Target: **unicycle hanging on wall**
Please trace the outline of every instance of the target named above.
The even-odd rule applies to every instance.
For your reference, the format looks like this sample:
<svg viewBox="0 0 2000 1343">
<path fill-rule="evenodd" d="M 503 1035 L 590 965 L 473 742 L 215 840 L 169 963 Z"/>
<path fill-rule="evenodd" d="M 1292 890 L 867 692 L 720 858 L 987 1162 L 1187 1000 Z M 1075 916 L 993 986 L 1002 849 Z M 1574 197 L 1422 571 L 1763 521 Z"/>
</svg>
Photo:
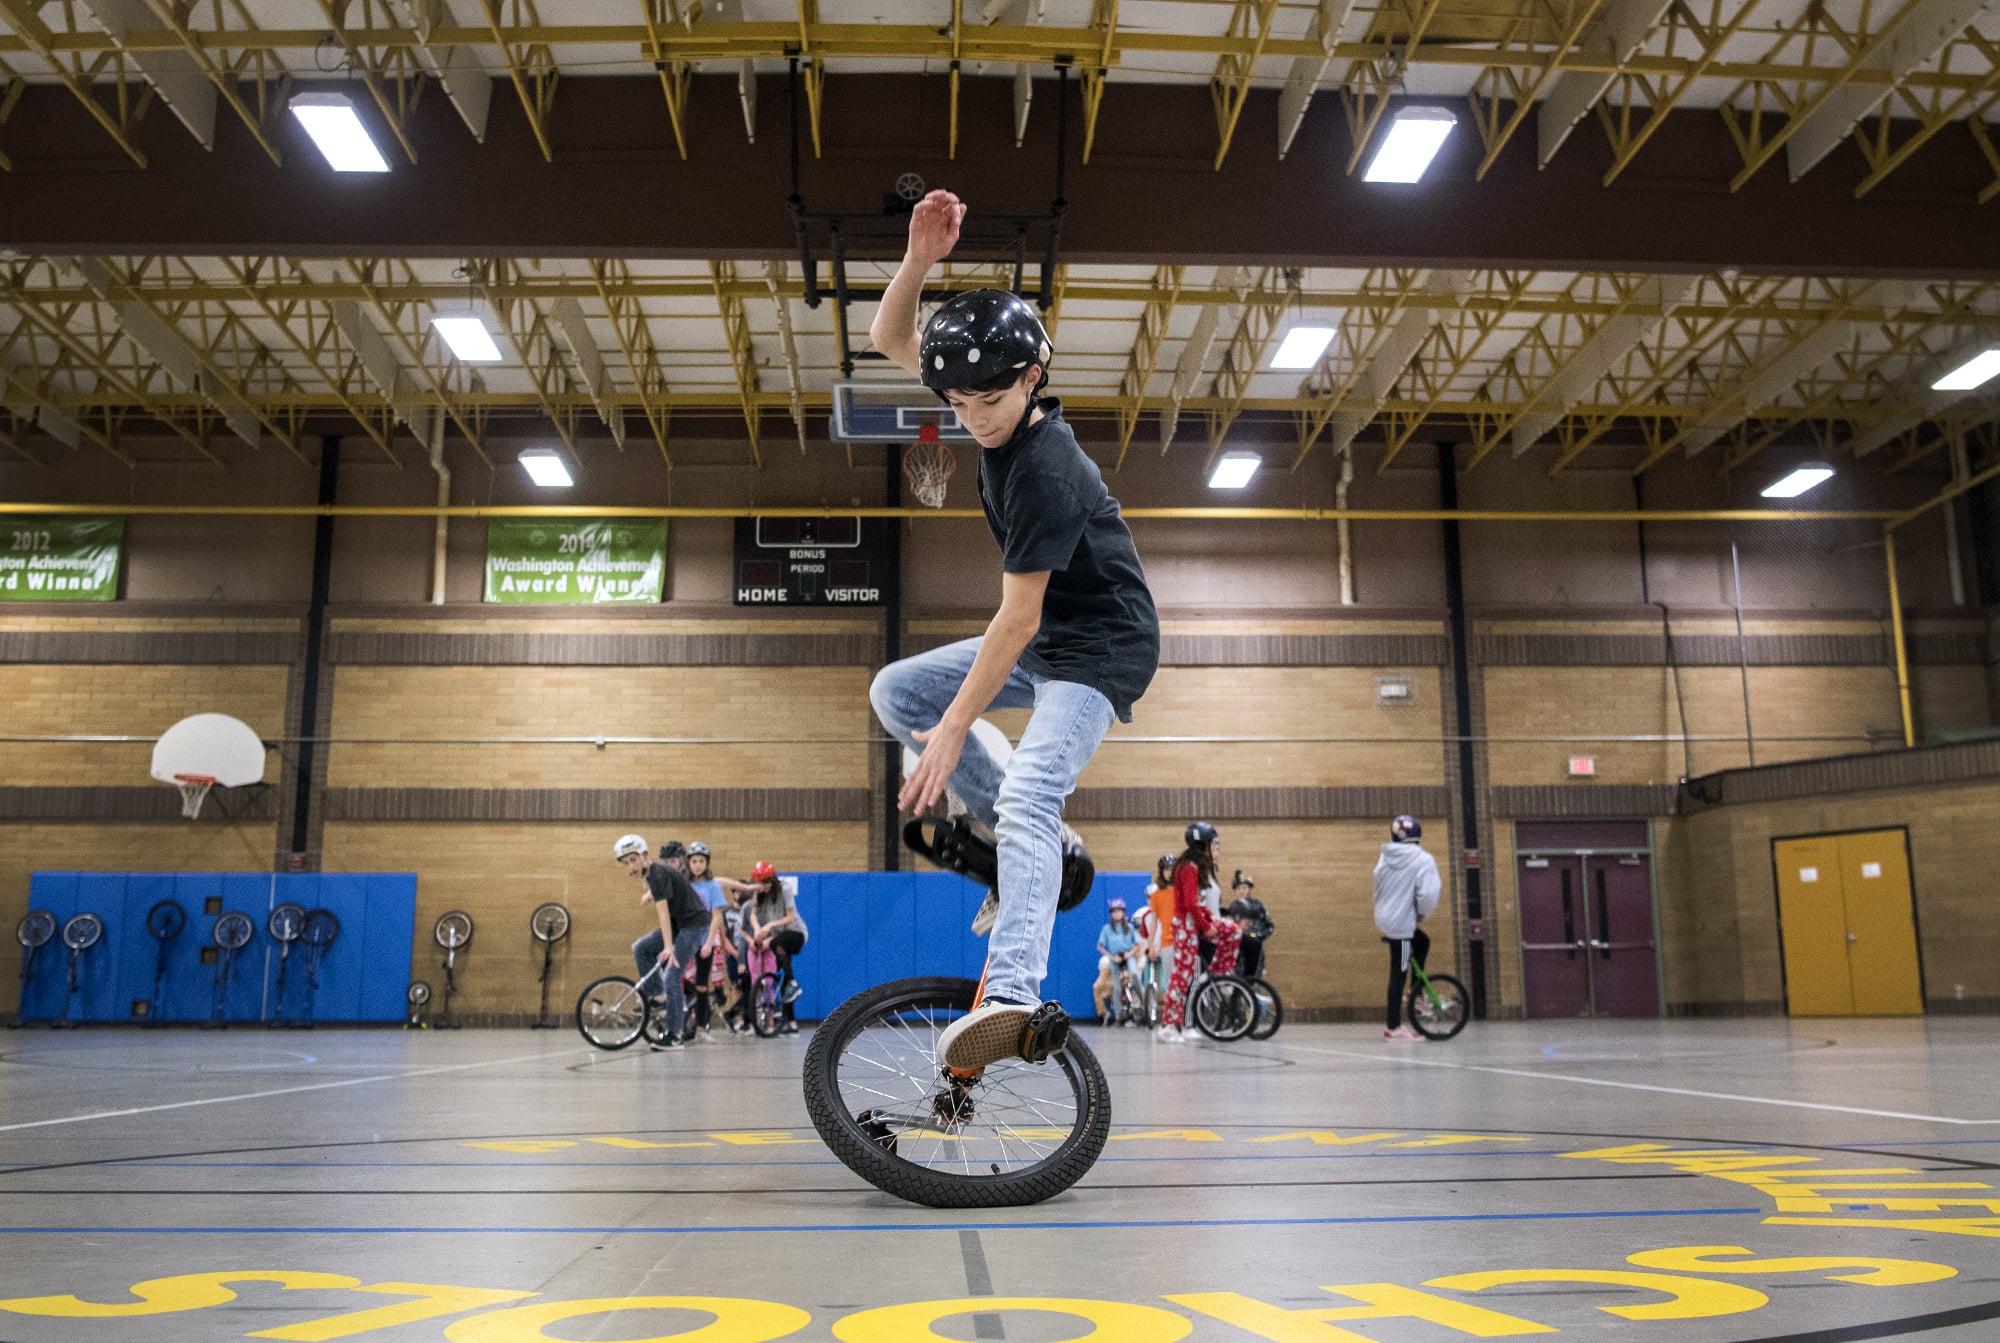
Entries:
<svg viewBox="0 0 2000 1343">
<path fill-rule="evenodd" d="M 289 1024 L 285 1018 L 289 963 L 293 946 L 300 938 L 307 917 L 304 907 L 291 901 L 276 906 L 267 917 L 266 932 L 280 947 L 279 960 L 269 1026 L 275 1028 Z"/>
<path fill-rule="evenodd" d="M 307 979 L 306 1002 L 301 1025 L 308 1030 L 312 1027 L 321 964 L 340 931 L 340 921 L 333 911 L 321 908 L 307 912 L 301 930 L 300 939 L 306 947 Z"/>
<path fill-rule="evenodd" d="M 551 901 L 538 906 L 532 913 L 530 923 L 531 936 L 542 946 L 542 962 L 539 978 L 541 992 L 539 1010 L 532 1029 L 549 1029 L 560 1025 L 549 1015 L 549 995 L 551 986 L 553 954 L 556 944 L 568 936 L 570 928 L 570 914 L 564 905 Z"/>
<path fill-rule="evenodd" d="M 461 949 L 468 947 L 474 932 L 474 925 L 471 915 L 462 911 L 449 911 L 439 917 L 434 926 L 434 941 L 446 950 L 442 966 L 445 979 L 444 993 L 439 1015 L 434 1024 L 435 1029 L 459 1029 L 461 1025 L 452 1015 L 452 1000 L 455 990 L 456 956 Z"/>
<path fill-rule="evenodd" d="M 975 1070 L 956 1070 L 942 1063 L 939 1036 L 980 1001 L 981 982 L 954 976 L 897 980 L 863 991 L 842 1004 L 816 1029 L 805 1060 L 804 1099 L 820 1137 L 843 1163 L 874 1186 L 904 1199 L 934 1207 L 997 1207 L 1037 1203 L 1063 1192 L 1090 1170 L 1108 1140 L 1111 1111 L 1108 1084 L 1094 1055 L 1055 1003 L 1043 1004 L 1024 1030 L 1023 1053 Z M 997 855 L 992 838 L 963 815 L 948 820 L 920 819 L 905 825 L 904 843 L 929 862 L 997 890 Z M 1088 855 L 1078 848 L 1065 852 L 1058 910 L 1071 909 L 1087 896 L 1095 876 Z M 1004 766 L 1012 748 L 994 726 L 979 719 L 972 729 L 996 764 Z"/>
<path fill-rule="evenodd" d="M 168 899 L 156 902 L 148 911 L 146 922 L 147 931 L 158 943 L 152 992 L 147 1009 L 147 1025 L 159 1025 L 164 1019 L 164 984 L 169 965 L 171 947 L 185 928 L 186 912 L 176 900 Z"/>
<path fill-rule="evenodd" d="M 55 915 L 46 910 L 36 909 L 28 912 L 17 924 L 16 937 L 23 949 L 20 977 L 20 999 L 16 1019 L 8 1025 L 10 1030 L 28 1024 L 27 1005 L 41 949 L 53 940 L 58 930 L 58 923 Z"/>
<path fill-rule="evenodd" d="M 211 1019 L 203 1025 L 208 1028 L 224 1027 L 228 987 L 234 975 L 235 964 L 239 954 L 254 936 L 255 926 L 248 914 L 238 911 L 230 911 L 219 917 L 213 927 L 211 936 L 216 950 Z"/>
<path fill-rule="evenodd" d="M 56 1024 L 57 1028 L 72 1028 L 80 1024 L 70 1019 L 71 1006 L 79 987 L 79 973 L 83 958 L 101 939 L 104 929 L 101 920 L 94 913 L 82 912 L 71 917 L 62 927 L 62 940 L 68 951 L 67 980 L 65 997 L 60 1018 Z"/>
</svg>

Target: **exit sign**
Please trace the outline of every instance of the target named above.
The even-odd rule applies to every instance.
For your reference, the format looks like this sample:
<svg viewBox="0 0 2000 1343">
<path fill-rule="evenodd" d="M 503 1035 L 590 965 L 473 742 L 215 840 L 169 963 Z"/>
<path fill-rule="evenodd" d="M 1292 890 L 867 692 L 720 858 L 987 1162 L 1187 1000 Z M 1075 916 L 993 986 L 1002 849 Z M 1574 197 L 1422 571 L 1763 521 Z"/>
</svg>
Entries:
<svg viewBox="0 0 2000 1343">
<path fill-rule="evenodd" d="M 1596 765 L 1595 758 L 1590 756 L 1575 756 L 1568 759 L 1568 772 L 1570 777 L 1591 777 L 1596 775 Z"/>
</svg>

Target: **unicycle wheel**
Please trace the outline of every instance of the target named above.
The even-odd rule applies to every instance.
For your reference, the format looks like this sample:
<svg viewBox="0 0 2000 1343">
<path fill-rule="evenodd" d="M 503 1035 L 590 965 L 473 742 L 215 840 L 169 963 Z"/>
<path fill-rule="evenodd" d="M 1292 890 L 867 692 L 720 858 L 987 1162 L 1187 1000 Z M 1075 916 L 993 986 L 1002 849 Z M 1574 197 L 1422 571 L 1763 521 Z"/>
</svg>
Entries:
<svg viewBox="0 0 2000 1343">
<path fill-rule="evenodd" d="M 646 1003 L 635 982 L 629 978 L 614 976 L 596 980 L 580 994 L 576 1009 L 576 1023 L 580 1033 L 592 1045 L 605 1050 L 623 1049 L 638 1039 L 645 1025 Z"/>
<path fill-rule="evenodd" d="M 966 1078 L 943 1070 L 937 1041 L 944 1028 L 972 1007 L 977 986 L 972 980 L 938 977 L 895 981 L 863 992 L 840 1006 L 814 1033 L 805 1063 L 804 1096 L 818 1134 L 844 1164 L 875 1186 L 908 1201 L 941 1208 L 1016 1206 L 1037 1203 L 1065 1191 L 1091 1168 L 1106 1144 L 1111 1116 L 1107 1082 L 1091 1050 L 1075 1033 L 1043 1063 L 1006 1059 Z"/>
<path fill-rule="evenodd" d="M 1445 973 L 1427 976 L 1437 998 L 1435 1003 L 1423 991 L 1421 984 L 1414 984 L 1408 994 L 1407 1015 L 1412 1026 L 1422 1035 L 1431 1040 L 1449 1040 L 1464 1030 L 1471 1014 L 1469 996 L 1461 982 Z"/>
</svg>

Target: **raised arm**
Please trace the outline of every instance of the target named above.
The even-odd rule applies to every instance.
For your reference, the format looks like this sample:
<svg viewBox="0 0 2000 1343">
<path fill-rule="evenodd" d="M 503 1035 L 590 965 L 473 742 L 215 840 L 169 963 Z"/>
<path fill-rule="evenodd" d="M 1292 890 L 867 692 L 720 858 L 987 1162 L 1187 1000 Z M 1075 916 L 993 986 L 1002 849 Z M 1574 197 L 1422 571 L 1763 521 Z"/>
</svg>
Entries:
<svg viewBox="0 0 2000 1343">
<path fill-rule="evenodd" d="M 946 190 L 934 190 L 917 203 L 912 212 L 906 254 L 881 301 L 870 328 L 870 339 L 876 350 L 907 371 L 920 376 L 918 316 L 924 280 L 931 268 L 949 254 L 957 242 L 966 207 L 956 196 Z"/>
</svg>

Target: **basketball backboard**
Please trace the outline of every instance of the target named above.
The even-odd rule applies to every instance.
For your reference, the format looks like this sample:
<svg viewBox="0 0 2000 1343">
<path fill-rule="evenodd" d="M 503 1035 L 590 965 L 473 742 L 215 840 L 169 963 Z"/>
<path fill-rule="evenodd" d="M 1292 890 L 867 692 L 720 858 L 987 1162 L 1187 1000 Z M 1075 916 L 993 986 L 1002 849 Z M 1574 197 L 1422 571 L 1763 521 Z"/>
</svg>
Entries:
<svg viewBox="0 0 2000 1343">
<path fill-rule="evenodd" d="M 189 716 L 166 730 L 157 741 L 152 754 L 151 777 L 165 783 L 188 777 L 207 777 L 224 787 L 240 787 L 262 782 L 266 763 L 266 747 L 254 729 L 234 717 L 216 712 Z"/>
<path fill-rule="evenodd" d="M 833 439 L 844 441 L 913 443 L 924 425 L 934 422 L 943 441 L 969 443 L 975 441 L 950 408 L 921 383 L 885 383 L 844 381 L 833 384 L 830 429 Z"/>
</svg>

